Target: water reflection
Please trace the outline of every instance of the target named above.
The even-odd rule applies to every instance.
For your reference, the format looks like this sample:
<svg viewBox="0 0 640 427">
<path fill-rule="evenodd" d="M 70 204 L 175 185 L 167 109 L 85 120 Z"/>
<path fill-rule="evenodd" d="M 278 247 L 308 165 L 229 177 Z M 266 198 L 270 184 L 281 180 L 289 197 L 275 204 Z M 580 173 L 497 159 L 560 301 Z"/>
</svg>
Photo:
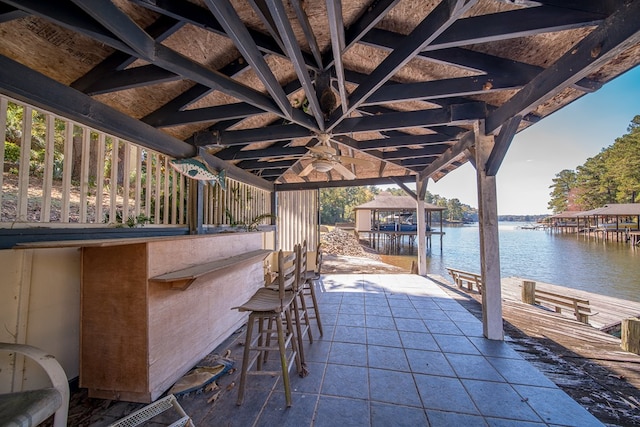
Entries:
<svg viewBox="0 0 640 427">
<path fill-rule="evenodd" d="M 548 231 L 519 229 L 520 223 L 499 223 L 501 263 L 501 273 L 503 277 L 514 276 L 580 289 L 629 300 L 640 301 L 640 250 L 631 248 L 626 243 L 597 241 L 572 234 L 552 234 Z M 477 225 L 467 225 L 460 227 L 445 227 L 445 234 L 441 248 L 439 239 L 433 238 L 433 245 L 427 258 L 427 268 L 430 273 L 447 276 L 446 267 L 451 266 L 459 269 L 480 272 L 479 236 Z M 385 262 L 409 268 L 415 256 L 384 257 Z"/>
</svg>

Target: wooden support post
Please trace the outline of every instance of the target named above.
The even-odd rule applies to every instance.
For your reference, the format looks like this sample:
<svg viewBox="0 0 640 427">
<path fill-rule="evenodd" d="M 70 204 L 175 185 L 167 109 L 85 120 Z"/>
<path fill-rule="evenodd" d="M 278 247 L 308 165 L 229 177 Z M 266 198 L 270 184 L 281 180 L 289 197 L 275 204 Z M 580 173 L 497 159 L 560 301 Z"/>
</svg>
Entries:
<svg viewBox="0 0 640 427">
<path fill-rule="evenodd" d="M 535 304 L 535 292 L 536 282 L 524 280 L 522 286 L 522 302 L 533 305 Z"/>
<path fill-rule="evenodd" d="M 483 318 L 483 333 L 486 338 L 494 340 L 504 340 L 502 317 L 501 285 L 498 224 L 496 185 L 495 175 L 487 175 L 485 167 L 494 145 L 494 138 L 490 135 L 485 135 L 484 126 L 484 121 L 474 123 L 475 145 L 475 153 L 477 177 L 479 216 L 480 250 L 483 289 L 482 296 Z"/>
<path fill-rule="evenodd" d="M 628 318 L 622 320 L 621 339 L 621 348 L 626 351 L 637 354 L 640 354 L 640 318 Z"/>
<path fill-rule="evenodd" d="M 418 241 L 418 275 L 427 275 L 426 250 L 426 236 L 425 238 L 426 228 L 425 208 L 424 195 L 421 199 L 418 195 L 416 203 L 417 201 L 417 227 L 416 234 Z M 422 180 L 418 179 L 416 183 L 416 193 L 419 195 L 426 193 L 427 180 Z"/>
<path fill-rule="evenodd" d="M 189 206 L 188 210 L 189 218 L 189 224 L 190 234 L 203 234 L 204 232 L 203 222 L 204 212 L 203 196 L 205 184 L 202 181 L 190 179 L 189 182 L 189 200 L 188 198 Z"/>
</svg>

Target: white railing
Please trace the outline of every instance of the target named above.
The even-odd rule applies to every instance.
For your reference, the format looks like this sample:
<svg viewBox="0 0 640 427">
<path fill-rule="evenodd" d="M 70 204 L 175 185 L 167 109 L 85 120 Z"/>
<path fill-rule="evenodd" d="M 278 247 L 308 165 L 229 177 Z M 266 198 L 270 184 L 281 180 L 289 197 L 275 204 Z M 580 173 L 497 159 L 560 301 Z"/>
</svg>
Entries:
<svg viewBox="0 0 640 427">
<path fill-rule="evenodd" d="M 0 96 L 0 135 L 5 136 L 0 146 L 0 161 L 3 166 L 0 182 L 2 189 L 0 196 L 0 228 L 41 227 L 115 227 L 133 227 L 147 224 L 157 226 L 184 226 L 188 220 L 188 180 L 169 165 L 171 158 L 148 149 L 1 95 Z M 204 225 L 249 227 L 271 223 L 271 197 L 269 192 L 231 179 L 226 179 L 226 191 L 218 185 L 204 187 L 204 204 L 203 221 Z"/>
<path fill-rule="evenodd" d="M 219 185 L 213 187 L 209 185 L 205 186 L 204 203 L 205 208 L 203 223 L 207 225 L 221 225 L 249 227 L 271 223 L 271 199 L 270 192 L 249 185 L 232 179 L 226 178 L 226 190 L 223 191 Z"/>
<path fill-rule="evenodd" d="M 70 226 L 74 224 L 102 226 L 181 225 L 186 223 L 187 184 L 185 178 L 169 166 L 170 158 L 161 154 L 96 130 L 0 95 L 0 135 L 4 136 L 0 149 L 0 161 L 4 167 L 0 182 L 2 187 L 0 227 L 47 226 Z"/>
</svg>

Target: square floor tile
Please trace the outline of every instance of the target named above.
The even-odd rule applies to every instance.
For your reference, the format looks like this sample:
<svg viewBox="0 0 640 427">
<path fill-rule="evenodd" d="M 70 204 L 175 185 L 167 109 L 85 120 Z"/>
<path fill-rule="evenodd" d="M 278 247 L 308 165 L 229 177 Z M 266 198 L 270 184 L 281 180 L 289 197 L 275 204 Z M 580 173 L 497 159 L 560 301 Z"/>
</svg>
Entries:
<svg viewBox="0 0 640 427">
<path fill-rule="evenodd" d="M 366 326 L 370 328 L 387 329 L 396 331 L 395 321 L 394 323 L 393 317 L 373 315 L 367 315 L 365 319 Z"/>
<path fill-rule="evenodd" d="M 424 323 L 421 319 L 414 319 L 400 318 L 394 317 L 397 329 L 400 331 L 424 332 L 428 332 L 428 330 Z"/>
<path fill-rule="evenodd" d="M 368 366 L 375 368 L 395 370 L 409 372 L 409 366 L 405 354 L 404 349 L 395 347 L 389 347 L 370 345 L 368 347 Z"/>
<path fill-rule="evenodd" d="M 434 334 L 462 335 L 463 333 L 456 325 L 453 321 L 447 320 L 439 320 L 428 319 L 424 320 L 425 325 L 426 324 L 429 331 Z"/>
<path fill-rule="evenodd" d="M 413 377 L 411 373 L 369 368 L 369 383 L 371 400 L 410 406 L 421 406 L 421 401 Z"/>
<path fill-rule="evenodd" d="M 351 314 L 339 313 L 336 320 L 336 325 L 353 326 L 365 327 L 365 318 L 364 314 Z"/>
<path fill-rule="evenodd" d="M 480 353 L 470 340 L 464 336 L 436 334 L 432 334 L 433 337 L 442 351 L 446 353 L 450 353 L 471 354 L 480 355 Z"/>
<path fill-rule="evenodd" d="M 398 331 L 404 348 L 419 349 L 423 350 L 440 351 L 440 348 L 436 342 L 431 334 L 427 333 L 423 333 L 407 331 Z"/>
<path fill-rule="evenodd" d="M 544 388 L 532 386 L 516 385 L 514 387 L 521 397 L 526 400 L 530 407 L 547 423 L 581 427 L 603 426 L 604 425 L 563 391 L 559 389 Z"/>
<path fill-rule="evenodd" d="M 340 315 L 345 314 L 353 314 L 361 316 L 363 316 L 365 312 L 364 305 L 362 304 L 346 304 L 343 302 L 340 306 L 338 314 Z"/>
<path fill-rule="evenodd" d="M 413 306 L 391 306 L 391 310 L 393 317 L 400 318 L 420 319 L 421 318 L 416 310 Z"/>
<path fill-rule="evenodd" d="M 405 349 L 405 353 L 409 362 L 410 369 L 414 373 L 443 376 L 455 377 L 455 373 L 444 354 L 438 351 L 428 351 L 412 349 Z"/>
<path fill-rule="evenodd" d="M 365 400 L 361 400 L 331 397 L 327 396 L 320 396 L 314 420 L 314 427 L 369 427 L 371 423 L 369 403 Z"/>
<path fill-rule="evenodd" d="M 427 418 L 423 409 L 414 407 L 402 406 L 395 404 L 389 404 L 377 402 L 371 402 L 371 427 L 405 427 L 428 426 Z"/>
<path fill-rule="evenodd" d="M 525 360 L 517 359 L 487 357 L 488 362 L 511 384 L 531 385 L 545 387 L 549 387 L 556 388 L 555 384 Z"/>
<path fill-rule="evenodd" d="M 459 378 L 476 379 L 480 380 L 504 382 L 506 381 L 498 372 L 483 356 L 463 354 L 457 354 L 447 353 L 446 357 Z"/>
<path fill-rule="evenodd" d="M 515 427 L 513 426 L 520 427 L 545 427 L 549 425 L 545 423 L 540 423 L 524 421 L 516 421 L 512 419 L 492 418 L 487 417 L 486 420 L 490 427 Z"/>
<path fill-rule="evenodd" d="M 490 340 L 483 337 L 469 337 L 470 340 L 480 352 L 482 354 L 486 356 L 523 360 L 521 356 L 517 353 L 509 343 L 505 341 Z"/>
<path fill-rule="evenodd" d="M 479 414 L 477 408 L 461 382 L 456 378 L 418 374 L 414 374 L 415 381 L 419 391 L 422 402 L 425 409 L 432 409 L 459 413 L 474 414 Z"/>
<path fill-rule="evenodd" d="M 365 314 L 368 316 L 389 316 L 389 318 L 392 314 L 391 309 L 386 305 L 365 305 Z"/>
<path fill-rule="evenodd" d="M 298 393 L 313 394 L 319 394 L 324 375 L 326 364 L 322 363 L 306 362 L 307 374 L 306 376 L 302 377 L 297 374 L 294 369 L 291 370 L 290 379 L 290 384 L 293 391 Z"/>
<path fill-rule="evenodd" d="M 368 370 L 364 367 L 360 367 L 341 365 L 327 364 L 322 385 L 322 389 L 321 394 L 328 395 L 364 399 L 369 399 L 369 387 Z"/>
<path fill-rule="evenodd" d="M 307 341 L 305 341 L 304 346 L 305 362 L 311 362 L 326 363 L 328 358 L 332 343 L 331 341 L 322 339 L 324 340 L 314 340 L 313 344 L 311 344 Z M 325 335 L 327 332 L 325 330 Z"/>
<path fill-rule="evenodd" d="M 454 323 L 459 330 L 467 337 L 484 337 L 483 326 L 481 322 L 477 321 L 472 322 L 462 321 L 454 321 Z"/>
<path fill-rule="evenodd" d="M 430 410 L 426 411 L 430 427 L 451 427 L 455 426 L 474 427 L 487 427 L 487 424 L 482 416 L 449 412 Z"/>
<path fill-rule="evenodd" d="M 286 401 L 284 392 L 274 392 L 270 397 L 260 415 L 256 423 L 256 427 L 263 427 L 280 426 L 295 427 L 305 425 L 311 425 L 313 419 L 313 415 L 318 399 L 318 395 L 307 395 L 296 393 L 292 393 L 292 407 L 286 407 Z"/>
<path fill-rule="evenodd" d="M 396 330 L 386 329 L 382 329 L 367 327 L 366 331 L 367 339 L 367 344 L 372 345 L 377 345 L 395 347 L 402 347 L 402 346 L 398 332 Z"/>
<path fill-rule="evenodd" d="M 477 406 L 481 414 L 485 416 L 501 418 L 508 418 L 516 420 L 533 421 L 542 421 L 540 417 L 536 414 L 522 397 L 509 384 L 496 382 L 469 380 L 461 380 Z"/>
<path fill-rule="evenodd" d="M 354 327 L 342 325 L 337 325 L 334 332 L 333 341 L 336 342 L 340 342 L 355 343 L 366 344 L 366 329 L 363 327 Z"/>
<path fill-rule="evenodd" d="M 344 343 L 334 342 L 331 347 L 328 360 L 329 363 L 357 366 L 367 366 L 367 346 L 363 344 Z"/>
</svg>

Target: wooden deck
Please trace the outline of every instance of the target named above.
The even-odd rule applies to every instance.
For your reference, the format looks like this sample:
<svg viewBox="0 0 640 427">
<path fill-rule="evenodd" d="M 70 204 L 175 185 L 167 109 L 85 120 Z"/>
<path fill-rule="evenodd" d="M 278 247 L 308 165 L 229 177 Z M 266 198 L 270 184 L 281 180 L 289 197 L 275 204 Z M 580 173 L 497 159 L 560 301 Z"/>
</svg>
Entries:
<svg viewBox="0 0 640 427">
<path fill-rule="evenodd" d="M 560 314 L 520 302 L 522 278 L 511 277 L 502 279 L 502 298 L 505 333 L 522 355 L 576 400 L 586 399 L 591 402 L 590 406 L 592 413 L 603 411 L 598 416 L 614 418 L 618 416 L 640 422 L 640 356 L 620 349 L 620 339 L 600 330 L 600 326 L 618 322 L 622 319 L 640 314 L 640 303 L 632 302 L 544 283 L 537 283 L 536 288 L 553 290 L 589 299 L 593 311 L 600 313 L 590 318 L 590 325 L 579 322 L 570 313 Z M 458 289 L 449 278 L 429 276 L 435 280 L 446 283 L 450 294 L 455 294 L 455 299 L 478 317 L 482 315 L 481 306 L 482 296 L 476 292 L 470 292 Z M 608 401 L 612 407 L 607 409 Z"/>
</svg>

